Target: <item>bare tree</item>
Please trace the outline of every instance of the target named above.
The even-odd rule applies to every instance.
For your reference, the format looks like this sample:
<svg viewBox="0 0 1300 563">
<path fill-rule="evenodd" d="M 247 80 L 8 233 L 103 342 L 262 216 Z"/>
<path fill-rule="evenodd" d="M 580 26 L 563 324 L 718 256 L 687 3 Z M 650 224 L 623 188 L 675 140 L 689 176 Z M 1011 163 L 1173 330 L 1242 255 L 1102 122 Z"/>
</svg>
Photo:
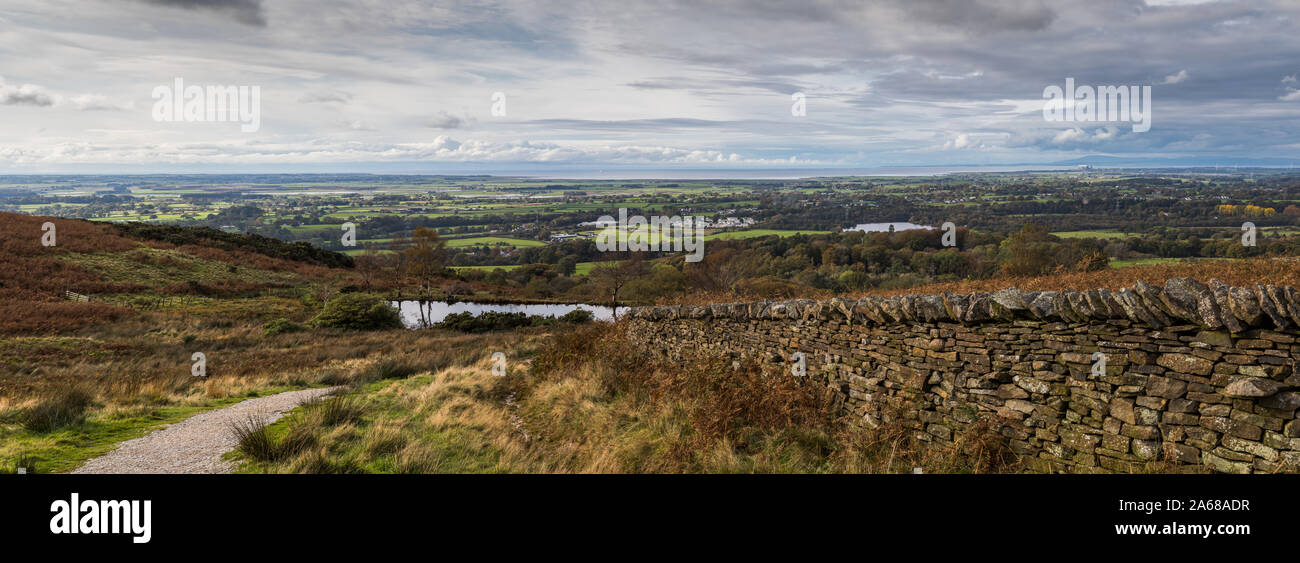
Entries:
<svg viewBox="0 0 1300 563">
<path fill-rule="evenodd" d="M 640 254 L 631 253 L 628 260 L 604 262 L 593 267 L 590 276 L 593 282 L 603 291 L 607 291 L 611 296 L 611 303 L 615 313 L 618 306 L 618 297 L 620 290 L 630 282 L 648 274 L 648 267 Z"/>
<path fill-rule="evenodd" d="M 361 276 L 365 289 L 368 290 L 372 287 L 373 282 L 380 276 L 385 265 L 383 256 L 373 247 L 367 247 L 360 256 L 355 259 L 355 264 L 356 270 Z"/>
<path fill-rule="evenodd" d="M 433 228 L 419 227 L 412 233 L 411 246 L 403 251 L 407 273 L 415 278 L 426 295 L 430 294 L 433 283 L 443 272 L 447 254 L 446 243 Z"/>
</svg>

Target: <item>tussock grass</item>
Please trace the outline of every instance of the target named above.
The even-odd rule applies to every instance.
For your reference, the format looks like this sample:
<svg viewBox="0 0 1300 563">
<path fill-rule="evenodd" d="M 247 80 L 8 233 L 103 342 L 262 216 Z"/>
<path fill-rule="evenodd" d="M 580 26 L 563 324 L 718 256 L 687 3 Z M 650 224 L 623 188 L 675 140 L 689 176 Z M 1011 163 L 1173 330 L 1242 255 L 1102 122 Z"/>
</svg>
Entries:
<svg viewBox="0 0 1300 563">
<path fill-rule="evenodd" d="M 990 425 L 974 424 L 947 449 L 926 445 L 902 410 L 878 429 L 863 431 L 840 420 L 835 394 L 814 379 L 766 375 L 752 365 L 736 372 L 729 363 L 704 360 L 666 366 L 634 353 L 616 328 L 599 324 L 545 334 L 511 333 L 477 336 L 462 343 L 476 353 L 460 358 L 402 358 L 409 362 L 438 361 L 446 367 L 422 371 L 401 379 L 377 379 L 358 385 L 352 395 L 310 404 L 272 426 L 272 434 L 306 433 L 314 445 L 282 458 L 245 456 L 241 472 L 352 473 L 528 472 L 601 473 L 911 472 L 917 466 L 928 472 L 1011 472 L 1020 469 Z M 356 416 L 334 424 L 321 414 L 328 405 L 343 398 Z M 490 351 L 503 351 L 512 362 L 508 377 L 493 377 Z"/>
<path fill-rule="evenodd" d="M 362 412 L 361 406 L 354 396 L 349 394 L 328 398 L 319 398 L 305 401 L 299 405 L 305 415 L 313 417 L 321 424 L 327 426 L 335 426 L 357 420 Z"/>
<path fill-rule="evenodd" d="M 259 418 L 251 417 L 231 425 L 231 430 L 238 442 L 238 451 L 254 459 L 261 461 L 275 461 L 284 459 L 302 452 L 315 444 L 315 436 L 308 432 L 292 430 L 277 438 Z"/>
<path fill-rule="evenodd" d="M 392 379 L 403 379 L 418 372 L 420 369 L 413 365 L 392 360 L 384 360 L 375 365 L 373 371 L 373 379 L 377 380 Z"/>
<path fill-rule="evenodd" d="M 19 455 L 13 459 L 12 464 L 0 466 L 0 474 L 17 474 L 20 470 L 24 470 L 26 474 L 34 474 L 39 472 L 38 461 L 34 456 L 26 455 Z"/>
<path fill-rule="evenodd" d="M 68 387 L 54 390 L 36 404 L 23 411 L 21 415 L 22 426 L 29 431 L 36 433 L 47 433 L 63 427 L 78 425 L 84 422 L 86 410 L 93 404 L 93 396 L 85 389 L 78 387 Z"/>
</svg>

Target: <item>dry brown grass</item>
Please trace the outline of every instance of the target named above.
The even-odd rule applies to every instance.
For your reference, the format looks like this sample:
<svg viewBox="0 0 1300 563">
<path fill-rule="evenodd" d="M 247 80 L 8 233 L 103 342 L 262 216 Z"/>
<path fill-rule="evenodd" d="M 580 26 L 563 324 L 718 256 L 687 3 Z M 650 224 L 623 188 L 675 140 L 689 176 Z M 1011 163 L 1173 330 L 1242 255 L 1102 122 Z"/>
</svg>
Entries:
<svg viewBox="0 0 1300 563">
<path fill-rule="evenodd" d="M 77 262 L 87 257 L 121 252 L 121 259 L 158 267 L 179 264 L 166 255 L 142 253 L 139 249 L 149 247 L 180 252 L 200 259 L 228 264 L 233 268 L 291 273 L 304 284 L 314 281 L 327 282 L 336 286 L 361 282 L 354 271 L 270 257 L 248 251 L 219 249 L 195 245 L 177 246 L 159 241 L 139 241 L 118 235 L 110 226 L 79 220 L 8 213 L 0 213 L 0 334 L 62 333 L 104 322 L 115 321 L 131 314 L 131 309 L 100 302 L 73 302 L 64 300 L 64 290 L 93 295 L 151 292 L 166 295 L 234 296 L 297 287 L 285 282 L 254 281 L 231 279 L 207 283 L 179 283 L 167 279 L 127 281 L 107 278 L 102 274 Z M 42 226 L 46 222 L 55 223 L 57 245 L 50 247 L 41 246 Z"/>
<path fill-rule="evenodd" d="M 983 472 L 1016 470 L 1018 465 L 989 424 L 979 423 L 958 433 L 954 445 L 946 448 L 924 444 L 902 415 L 893 417 L 897 422 L 871 431 L 852 427 L 839 418 L 836 394 L 814 378 L 800 378 L 766 373 L 751 364 L 735 369 L 729 362 L 702 358 L 678 364 L 665 364 L 634 354 L 621 332 L 597 324 L 581 330 L 555 336 L 542 348 L 527 377 L 505 383 L 520 403 L 520 416 L 532 440 L 529 458 L 546 461 L 551 470 L 598 472 L 903 472 L 919 466 L 930 472 Z"/>
<path fill-rule="evenodd" d="M 925 294 L 986 292 L 1013 287 L 1028 291 L 1073 289 L 1078 290 L 1131 288 L 1139 280 L 1162 286 L 1169 278 L 1188 277 L 1204 282 L 1214 278 L 1230 285 L 1250 287 L 1257 283 L 1300 287 L 1300 258 L 1275 257 L 1234 260 L 1206 260 L 1189 263 L 1156 264 L 1088 272 L 1070 272 L 1046 276 L 1002 278 L 926 285 L 900 290 L 865 292 L 849 295 L 855 297 L 874 295 Z"/>
<path fill-rule="evenodd" d="M 928 284 L 899 289 L 873 290 L 840 294 L 844 297 L 856 298 L 868 296 L 919 295 L 932 295 L 950 293 L 990 292 L 1015 287 L 1026 291 L 1112 289 L 1131 288 L 1139 280 L 1161 286 L 1170 278 L 1189 277 L 1205 283 L 1212 279 L 1218 279 L 1230 285 L 1250 287 L 1257 283 L 1300 287 L 1300 258 L 1288 257 L 1265 257 L 1235 260 L 1202 259 L 1194 262 L 1144 265 L 1090 272 L 1066 272 L 1043 276 L 1009 277 Z M 762 298 L 726 292 L 693 292 L 682 296 L 663 300 L 661 304 L 707 304 L 757 300 Z M 823 299 L 837 296 L 832 291 L 809 289 L 797 296 L 803 298 Z"/>
</svg>

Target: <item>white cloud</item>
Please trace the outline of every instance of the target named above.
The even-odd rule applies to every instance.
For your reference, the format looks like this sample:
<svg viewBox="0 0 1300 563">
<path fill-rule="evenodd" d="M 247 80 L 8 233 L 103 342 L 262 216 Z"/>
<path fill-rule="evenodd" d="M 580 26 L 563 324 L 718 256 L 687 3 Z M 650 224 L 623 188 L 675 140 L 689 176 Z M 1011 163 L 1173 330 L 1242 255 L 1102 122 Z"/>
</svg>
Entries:
<svg viewBox="0 0 1300 563">
<path fill-rule="evenodd" d="M 1213 132 L 1212 140 L 1186 148 L 1186 155 L 1226 149 L 1261 157 L 1294 151 L 1300 116 L 1280 104 L 1257 104 L 1261 95 L 1297 102 L 1295 61 L 1300 45 L 1292 23 L 1300 19 L 1300 5 L 1279 0 L 1257 8 L 1234 5 L 1141 7 L 1137 0 L 1092 4 L 1060 0 L 963 3 L 895 0 L 865 3 L 818 0 L 798 9 L 764 2 L 738 12 L 728 3 L 693 3 L 688 0 L 633 0 L 615 5 L 578 3 L 582 9 L 562 9 L 526 0 L 429 5 L 425 0 L 280 0 L 263 2 L 264 27 L 242 24 L 230 17 L 132 2 L 89 0 L 4 0 L 5 33 L 0 33 L 0 66 L 17 84 L 0 87 L 0 145 L 10 157 L 45 162 L 233 162 L 478 161 L 617 163 L 727 163 L 739 166 L 823 162 L 854 166 L 947 162 L 976 156 L 985 161 L 1030 162 L 1102 142 L 1108 150 L 1167 154 L 1200 132 Z M 1085 122 L 1074 132 L 1042 119 L 1041 85 L 1063 79 L 1062 60 L 1081 84 L 1189 83 L 1191 66 L 1198 68 L 1197 88 L 1167 88 L 1158 93 L 1155 131 L 1139 136 Z M 243 136 L 233 124 L 155 123 L 148 112 L 150 88 L 179 76 L 192 84 L 261 85 L 262 130 Z M 808 93 L 808 116 L 790 120 L 790 95 L 794 90 Z M 490 117 L 490 95 L 498 90 L 509 94 L 509 117 Z M 1119 52 L 1144 54 L 1117 66 Z M 1093 41 L 1100 28 L 1108 40 Z"/>
<path fill-rule="evenodd" d="M 443 134 L 427 142 L 383 143 L 319 139 L 296 143 L 276 143 L 247 140 L 206 143 L 135 143 L 117 142 L 107 145 L 78 140 L 63 139 L 43 144 L 0 146 L 0 160 L 19 165 L 57 164 L 146 164 L 156 162 L 194 164 L 273 164 L 363 162 L 534 163 L 583 163 L 600 162 L 637 165 L 668 164 L 702 165 L 715 164 L 771 166 L 776 165 L 818 165 L 839 164 L 812 159 L 778 159 L 748 158 L 733 152 L 631 144 L 567 144 L 531 141 L 501 142 L 478 140 L 459 141 Z"/>
<path fill-rule="evenodd" d="M 1281 101 L 1293 101 L 1300 100 L 1300 89 L 1292 88 L 1287 88 L 1287 93 L 1277 98 Z"/>
<path fill-rule="evenodd" d="M 943 148 L 946 150 L 956 150 L 979 149 L 987 148 L 985 144 L 973 138 L 967 133 L 957 134 L 955 138 L 944 143 Z"/>
<path fill-rule="evenodd" d="M 84 94 L 73 96 L 68 98 L 68 102 L 74 107 L 79 110 L 87 111 L 108 110 L 118 111 L 125 110 L 129 110 L 134 108 L 134 102 L 116 102 L 112 101 L 105 96 L 96 94 Z"/>
<path fill-rule="evenodd" d="M 1086 138 L 1087 134 L 1081 129 L 1077 128 L 1073 128 L 1062 131 L 1052 138 L 1052 142 L 1058 144 L 1064 144 L 1081 140 Z"/>
<path fill-rule="evenodd" d="M 1114 126 L 1104 126 L 1096 129 L 1090 134 L 1086 130 L 1077 127 L 1061 131 L 1054 136 L 1051 141 L 1053 144 L 1062 145 L 1085 144 L 1116 139 L 1121 136 L 1121 130 Z"/>
</svg>

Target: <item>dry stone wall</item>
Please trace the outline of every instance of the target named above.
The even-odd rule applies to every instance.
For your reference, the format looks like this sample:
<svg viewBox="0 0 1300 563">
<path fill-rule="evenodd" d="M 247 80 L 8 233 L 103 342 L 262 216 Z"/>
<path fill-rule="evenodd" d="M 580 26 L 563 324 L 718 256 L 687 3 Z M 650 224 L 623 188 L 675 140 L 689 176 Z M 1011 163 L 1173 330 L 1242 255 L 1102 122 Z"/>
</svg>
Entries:
<svg viewBox="0 0 1300 563">
<path fill-rule="evenodd" d="M 1300 425 L 1295 416 L 1300 403 L 1300 339 L 1300 293 L 1293 288 L 1264 285 L 1248 288 L 1177 278 L 1160 287 L 1140 282 L 1133 289 L 1047 292 L 1004 291 L 963 295 L 879 297 L 634 308 L 624 322 L 635 344 L 652 354 L 672 361 L 702 355 L 756 362 L 787 375 L 801 352 L 808 376 L 819 378 L 842 394 L 843 412 L 853 424 L 876 426 L 892 414 L 914 428 L 921 439 L 943 445 L 977 420 L 988 420 L 1032 471 L 1125 472 L 1154 468 L 1242 473 L 1300 470 Z"/>
</svg>

